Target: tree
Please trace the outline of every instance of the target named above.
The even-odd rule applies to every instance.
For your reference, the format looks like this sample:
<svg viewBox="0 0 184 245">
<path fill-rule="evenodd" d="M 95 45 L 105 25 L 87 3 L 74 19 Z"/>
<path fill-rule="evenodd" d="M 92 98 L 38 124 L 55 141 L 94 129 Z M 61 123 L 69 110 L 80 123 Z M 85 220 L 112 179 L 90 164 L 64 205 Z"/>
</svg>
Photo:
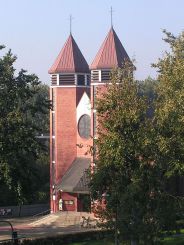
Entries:
<svg viewBox="0 0 184 245">
<path fill-rule="evenodd" d="M 149 171 L 149 164 L 140 164 L 140 160 L 144 153 L 144 132 L 147 109 L 147 101 L 145 97 L 139 95 L 139 88 L 137 83 L 132 76 L 132 65 L 127 62 L 122 69 L 117 69 L 112 76 L 111 83 L 107 85 L 105 92 L 98 96 L 97 105 L 97 111 L 98 125 L 97 133 L 98 137 L 95 143 L 97 149 L 96 158 L 96 168 L 92 178 L 91 185 L 92 195 L 95 200 L 101 200 L 105 194 L 107 203 L 104 210 L 101 214 L 104 219 L 108 221 L 105 225 L 119 231 L 121 236 L 125 234 L 129 239 L 138 240 L 142 233 L 140 231 L 140 225 L 142 225 L 145 196 L 141 189 L 144 185 L 143 180 L 139 175 L 142 174 Z M 147 195 L 150 195 L 147 189 Z"/>
<path fill-rule="evenodd" d="M 174 175 L 179 175 L 183 174 L 184 166 L 184 129 L 183 125 L 184 121 L 184 31 L 177 38 L 170 33 L 164 30 L 166 37 L 164 40 L 170 45 L 171 53 L 166 52 L 164 57 L 158 61 L 158 63 L 152 66 L 157 67 L 159 75 L 158 78 L 159 82 L 156 93 L 157 93 L 157 97 L 155 105 L 155 115 L 154 120 L 155 124 L 155 128 L 157 136 L 156 141 L 157 139 L 156 145 L 158 146 L 156 150 L 159 151 L 160 162 L 161 161 L 167 165 L 165 175 L 169 176 Z"/>
<path fill-rule="evenodd" d="M 183 157 L 184 149 L 183 141 L 184 95 L 183 91 L 184 85 L 184 61 L 183 57 L 184 53 L 184 34 L 175 39 L 171 34 L 167 33 L 167 37 L 166 41 L 171 45 L 172 50 L 171 54 L 167 53 L 165 58 L 159 60 L 158 64 L 154 66 L 159 67 L 158 85 L 156 87 L 156 95 L 152 103 L 154 115 L 148 116 L 148 111 L 150 107 L 149 98 L 140 94 L 140 89 L 138 84 L 133 78 L 130 65 L 126 65 L 121 69 L 115 70 L 112 76 L 111 83 L 107 85 L 105 92 L 97 96 L 97 112 L 98 124 L 97 133 L 98 137 L 95 141 L 96 157 L 95 161 L 96 166 L 92 175 L 90 184 L 92 196 L 94 200 L 98 200 L 100 204 L 105 201 L 107 206 L 100 205 L 100 217 L 107 222 L 103 223 L 107 227 L 115 229 L 124 239 L 131 240 L 133 244 L 154 244 L 157 239 L 162 235 L 163 230 L 168 231 L 172 231 L 177 228 L 177 218 L 182 209 L 183 199 L 178 195 L 176 191 L 171 191 L 169 185 L 175 176 L 183 174 Z"/>
<path fill-rule="evenodd" d="M 25 70 L 21 70 L 16 76 L 14 65 L 16 58 L 10 51 L 0 59 L 0 139 L 0 182 L 7 188 L 11 190 L 15 197 L 16 203 L 24 203 L 29 202 L 34 191 L 33 187 L 33 183 L 38 183 L 39 174 L 35 163 L 44 150 L 44 145 L 40 143 L 36 136 L 42 132 L 43 123 L 38 123 L 37 119 L 43 115 L 44 118 L 47 113 L 48 115 L 49 103 L 47 98 L 40 96 L 40 91 L 42 86 L 37 76 L 33 74 L 28 75 Z"/>
<path fill-rule="evenodd" d="M 144 95 L 150 99 L 152 102 L 156 97 L 156 88 L 158 84 L 158 80 L 156 80 L 152 78 L 149 75 L 145 80 L 137 81 L 139 86 L 139 91 L 140 95 Z"/>
</svg>

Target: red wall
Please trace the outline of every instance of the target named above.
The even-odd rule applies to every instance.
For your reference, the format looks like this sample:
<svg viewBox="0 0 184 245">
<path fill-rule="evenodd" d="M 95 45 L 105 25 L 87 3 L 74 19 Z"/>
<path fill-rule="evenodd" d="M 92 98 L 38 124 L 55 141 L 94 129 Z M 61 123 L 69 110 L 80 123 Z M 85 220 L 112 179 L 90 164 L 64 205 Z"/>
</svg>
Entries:
<svg viewBox="0 0 184 245">
<path fill-rule="evenodd" d="M 63 211 L 77 211 L 77 194 L 75 193 L 69 193 L 63 192 L 61 195 L 61 197 L 63 201 Z M 65 204 L 65 201 L 73 201 L 74 204 L 73 205 Z"/>
<path fill-rule="evenodd" d="M 58 87 L 56 90 L 56 98 L 55 121 L 56 122 L 55 129 L 55 138 L 56 146 L 55 144 L 56 152 L 56 182 L 59 183 L 62 177 L 70 166 L 76 156 L 76 100 L 76 89 L 75 87 L 69 88 Z"/>
<path fill-rule="evenodd" d="M 85 91 L 90 97 L 90 88 L 76 87 L 54 87 L 55 95 L 55 109 L 54 107 L 55 115 L 55 170 L 55 184 L 60 183 L 63 176 L 71 165 L 76 157 L 84 157 L 87 150 L 86 146 L 90 144 L 89 140 L 82 139 L 78 134 L 76 109 L 79 102 L 84 92 Z M 50 172 L 51 180 L 50 178 L 51 202 L 51 210 L 55 212 L 58 211 L 59 194 L 57 193 L 55 202 L 53 199 L 53 192 L 52 168 L 52 113 L 50 113 L 50 157 Z M 62 193 L 64 199 L 71 198 L 68 200 L 74 200 L 75 204 L 73 208 L 71 204 L 66 207 L 63 202 L 64 209 L 68 211 L 77 211 L 77 207 L 80 206 L 80 203 L 77 204 L 77 194 Z M 82 148 L 77 147 L 77 144 L 81 144 L 81 143 L 85 146 Z M 49 97 L 52 98 L 52 93 Z M 89 154 L 87 157 L 89 158 Z"/>
</svg>

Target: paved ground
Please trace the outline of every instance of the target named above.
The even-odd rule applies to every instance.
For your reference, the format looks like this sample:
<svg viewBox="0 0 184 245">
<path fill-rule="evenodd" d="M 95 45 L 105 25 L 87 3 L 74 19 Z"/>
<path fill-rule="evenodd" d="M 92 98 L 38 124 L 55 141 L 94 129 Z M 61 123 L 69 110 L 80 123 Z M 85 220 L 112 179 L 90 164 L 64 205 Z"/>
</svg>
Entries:
<svg viewBox="0 0 184 245">
<path fill-rule="evenodd" d="M 82 229 L 78 226 L 59 227 L 34 227 L 24 226 L 18 227 L 19 226 L 15 227 L 15 229 L 18 233 L 18 237 L 23 238 L 28 238 L 45 237 L 52 236 L 62 234 L 66 234 L 75 233 L 83 231 L 83 232 L 88 230 L 85 228 Z M 6 227 L 1 227 L 0 230 L 0 241 L 8 239 L 12 238 L 11 237 L 11 230 Z"/>
<path fill-rule="evenodd" d="M 44 237 L 53 236 L 61 234 L 68 234 L 87 231 L 90 229 L 85 228 L 81 228 L 80 224 L 76 225 L 70 225 L 63 227 L 59 227 L 55 225 L 52 225 L 42 224 L 38 226 L 34 226 L 35 219 L 25 218 L 20 218 L 16 219 L 6 219 L 11 222 L 13 226 L 15 231 L 17 231 L 18 235 L 18 237 L 23 238 L 29 238 Z M 11 239 L 11 228 L 8 224 L 0 222 L 0 243 L 4 240 Z"/>
</svg>

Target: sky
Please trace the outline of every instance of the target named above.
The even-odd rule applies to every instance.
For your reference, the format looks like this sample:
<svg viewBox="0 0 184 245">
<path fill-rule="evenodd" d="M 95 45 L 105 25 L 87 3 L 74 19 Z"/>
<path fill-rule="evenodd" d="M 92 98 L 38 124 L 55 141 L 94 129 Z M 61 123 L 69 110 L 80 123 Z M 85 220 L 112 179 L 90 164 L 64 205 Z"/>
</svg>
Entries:
<svg viewBox="0 0 184 245">
<path fill-rule="evenodd" d="M 164 36 L 161 30 L 165 29 L 177 36 L 184 30 L 184 0 L 0 0 L 0 44 L 6 45 L 6 50 L 11 49 L 18 59 L 15 66 L 17 70 L 25 69 L 30 73 L 35 73 L 43 83 L 49 84 L 50 77 L 47 70 L 50 68 L 69 35 L 69 16 L 73 15 L 72 28 L 72 34 L 88 63 L 91 64 L 110 28 L 110 8 L 113 7 L 113 25 L 116 32 L 123 45 L 130 57 L 136 59 L 136 78 L 142 80 L 150 76 L 155 78 L 157 74 L 155 70 L 151 68 L 151 64 L 157 62 L 158 58 L 164 56 L 164 51 L 168 49 L 167 45 L 162 39 Z M 4 54 L 1 51 L 0 55 Z"/>
</svg>

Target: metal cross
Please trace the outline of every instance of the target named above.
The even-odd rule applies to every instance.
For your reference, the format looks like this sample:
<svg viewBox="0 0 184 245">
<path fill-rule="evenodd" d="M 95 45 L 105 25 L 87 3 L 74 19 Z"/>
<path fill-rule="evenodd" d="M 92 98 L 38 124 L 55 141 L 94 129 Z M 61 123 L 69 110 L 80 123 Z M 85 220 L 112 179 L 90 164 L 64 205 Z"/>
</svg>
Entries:
<svg viewBox="0 0 184 245">
<path fill-rule="evenodd" d="M 70 24 L 70 34 L 72 34 L 72 22 L 73 18 L 71 14 L 69 18 Z"/>
<path fill-rule="evenodd" d="M 112 5 L 110 10 L 111 20 L 111 27 L 113 27 L 113 12 L 114 12 L 112 8 Z"/>
</svg>

